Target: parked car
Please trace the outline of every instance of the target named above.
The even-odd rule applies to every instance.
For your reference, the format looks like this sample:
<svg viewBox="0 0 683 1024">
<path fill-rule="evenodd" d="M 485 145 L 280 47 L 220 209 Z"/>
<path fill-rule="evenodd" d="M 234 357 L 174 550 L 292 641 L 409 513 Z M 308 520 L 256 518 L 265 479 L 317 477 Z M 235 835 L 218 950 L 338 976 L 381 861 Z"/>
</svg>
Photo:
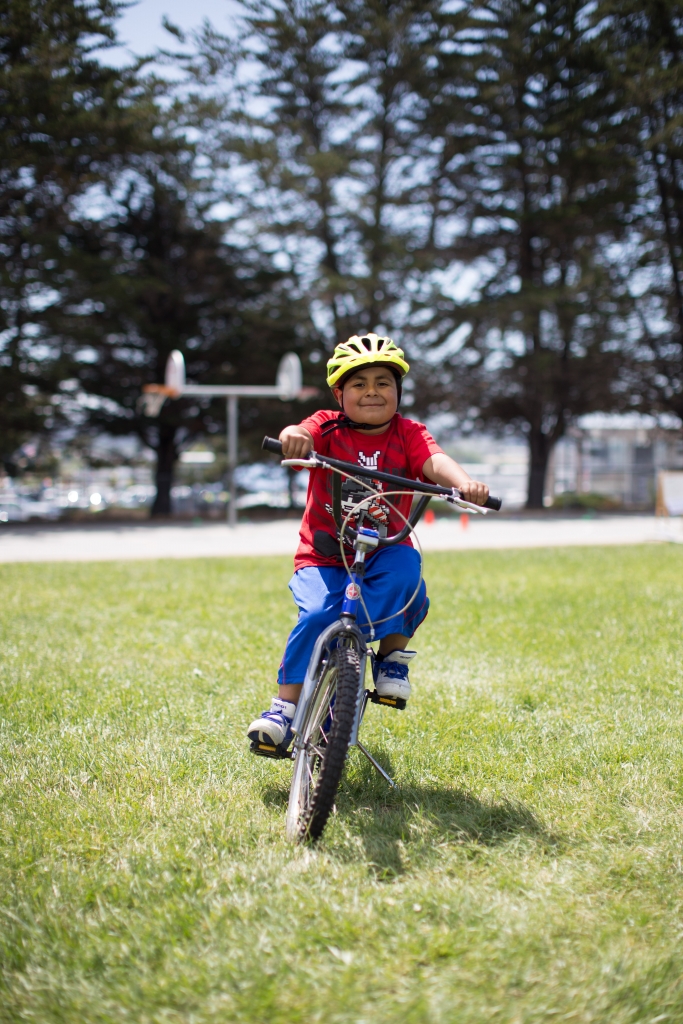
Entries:
<svg viewBox="0 0 683 1024">
<path fill-rule="evenodd" d="M 0 496 L 0 523 L 17 522 L 25 522 L 28 517 L 23 508 L 20 500 L 14 496 Z"/>
</svg>

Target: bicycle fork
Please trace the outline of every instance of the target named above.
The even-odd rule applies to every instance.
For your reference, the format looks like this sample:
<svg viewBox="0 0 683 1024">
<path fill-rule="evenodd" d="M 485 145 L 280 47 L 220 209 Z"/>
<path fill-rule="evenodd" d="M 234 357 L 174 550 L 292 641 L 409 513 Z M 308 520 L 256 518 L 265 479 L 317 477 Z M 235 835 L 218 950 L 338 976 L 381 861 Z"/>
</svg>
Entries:
<svg viewBox="0 0 683 1024">
<path fill-rule="evenodd" d="M 354 544 L 356 556 L 350 571 L 350 579 L 345 591 L 344 600 L 342 606 L 341 621 L 356 622 L 365 568 L 365 557 L 367 552 L 372 550 L 378 546 L 379 536 L 376 530 L 359 527 Z M 349 747 L 356 746 L 378 772 L 393 788 L 397 788 L 395 783 L 388 774 L 359 740 L 358 735 L 367 704 L 370 692 L 365 686 L 365 679 L 368 666 L 372 675 L 372 652 L 363 641 L 360 652 L 360 669 L 356 712 Z M 371 640 L 375 632 L 371 630 Z"/>
</svg>

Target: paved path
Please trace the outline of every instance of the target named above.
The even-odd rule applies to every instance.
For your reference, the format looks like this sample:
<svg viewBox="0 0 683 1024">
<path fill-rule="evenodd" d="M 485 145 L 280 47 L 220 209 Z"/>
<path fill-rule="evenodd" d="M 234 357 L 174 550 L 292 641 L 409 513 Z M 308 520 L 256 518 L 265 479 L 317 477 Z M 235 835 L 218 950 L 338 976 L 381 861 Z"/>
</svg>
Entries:
<svg viewBox="0 0 683 1024">
<path fill-rule="evenodd" d="M 294 519 L 268 523 L 244 524 L 233 530 L 222 524 L 124 524 L 0 526 L 0 562 L 87 561 L 108 561 L 168 558 L 219 557 L 248 555 L 292 555 L 297 544 L 298 524 Z M 419 535 L 424 551 L 632 544 L 672 541 L 683 543 L 683 519 L 665 520 L 649 516 L 602 516 L 591 519 L 573 518 L 490 517 L 469 516 L 465 530 L 458 519 L 438 520 L 432 525 L 420 524 Z"/>
</svg>

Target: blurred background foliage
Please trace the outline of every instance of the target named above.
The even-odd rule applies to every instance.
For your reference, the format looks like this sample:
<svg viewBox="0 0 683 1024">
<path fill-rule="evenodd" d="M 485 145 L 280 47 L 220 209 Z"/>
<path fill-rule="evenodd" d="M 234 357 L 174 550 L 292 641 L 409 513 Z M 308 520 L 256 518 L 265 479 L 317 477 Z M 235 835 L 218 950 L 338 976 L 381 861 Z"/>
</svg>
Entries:
<svg viewBox="0 0 683 1024">
<path fill-rule="evenodd" d="M 222 404 L 185 400 L 166 403 L 158 420 L 144 416 L 137 401 L 144 383 L 160 382 L 170 350 L 184 351 L 189 378 L 199 383 L 273 383 L 278 359 L 288 350 L 301 355 L 307 384 L 322 385 L 324 360 L 337 342 L 358 331 L 390 332 L 414 363 L 407 398 L 411 416 L 451 415 L 462 429 L 515 430 L 529 439 L 528 506 L 542 506 L 546 471 L 553 448 L 583 413 L 632 410 L 683 416 L 683 6 L 666 0 L 566 2 L 399 0 L 247 0 L 226 37 L 207 24 L 190 37 L 169 24 L 169 50 L 117 69 L 106 64 L 122 5 L 111 0 L 7 0 L 0 14 L 0 454 L 9 472 L 17 472 L 17 452 L 28 440 L 98 434 L 137 438 L 157 455 L 157 513 L 165 514 L 179 450 L 223 431 Z M 240 429 L 244 456 L 255 456 L 259 438 L 316 407 L 242 401 Z"/>
</svg>

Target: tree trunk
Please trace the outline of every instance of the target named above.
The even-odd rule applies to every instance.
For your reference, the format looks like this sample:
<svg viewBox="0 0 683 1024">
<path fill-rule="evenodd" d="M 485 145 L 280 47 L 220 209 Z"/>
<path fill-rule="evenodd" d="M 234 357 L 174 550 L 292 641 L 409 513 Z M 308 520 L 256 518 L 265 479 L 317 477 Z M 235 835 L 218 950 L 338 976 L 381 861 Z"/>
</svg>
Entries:
<svg viewBox="0 0 683 1024">
<path fill-rule="evenodd" d="M 157 462 L 155 482 L 157 491 L 151 514 L 151 518 L 171 515 L 171 490 L 173 482 L 174 467 L 177 457 L 177 449 L 175 441 L 176 433 L 176 427 L 168 425 L 160 425 L 157 449 Z"/>
<path fill-rule="evenodd" d="M 549 460 L 552 449 L 552 443 L 549 437 L 539 428 L 532 427 L 528 434 L 529 451 L 528 490 L 526 508 L 531 509 L 540 509 L 544 508 L 543 501 L 546 477 Z"/>
</svg>

